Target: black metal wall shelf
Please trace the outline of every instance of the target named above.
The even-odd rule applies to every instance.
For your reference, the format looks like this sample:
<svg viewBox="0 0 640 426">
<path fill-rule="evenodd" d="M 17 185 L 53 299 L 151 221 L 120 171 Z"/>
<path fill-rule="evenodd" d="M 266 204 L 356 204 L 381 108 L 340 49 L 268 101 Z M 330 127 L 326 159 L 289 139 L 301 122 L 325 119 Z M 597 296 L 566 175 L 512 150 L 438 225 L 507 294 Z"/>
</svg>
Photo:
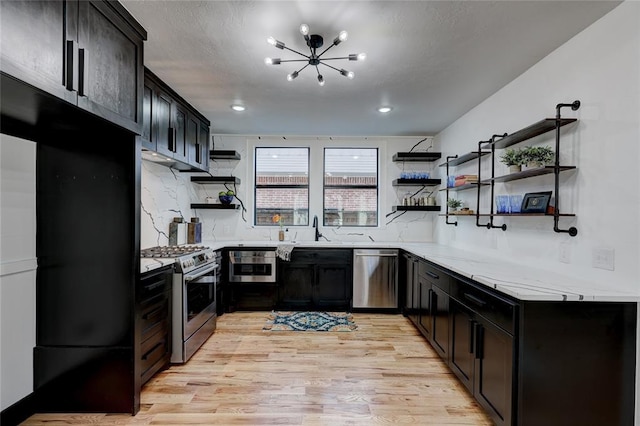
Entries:
<svg viewBox="0 0 640 426">
<path fill-rule="evenodd" d="M 210 159 L 227 160 L 240 160 L 241 156 L 237 151 L 233 150 L 211 150 L 210 153 Z"/>
<path fill-rule="evenodd" d="M 437 160 L 441 158 L 441 153 L 437 152 L 399 152 L 393 155 L 392 160 L 395 162 L 409 161 L 416 162 L 432 162 Z"/>
<path fill-rule="evenodd" d="M 192 209 L 213 209 L 232 210 L 236 210 L 240 208 L 240 205 L 232 204 L 216 204 L 210 203 L 212 204 L 206 203 L 192 203 L 191 206 Z"/>
<path fill-rule="evenodd" d="M 408 206 L 400 205 L 396 206 L 392 206 L 393 212 L 402 211 L 432 211 L 430 212 L 437 211 L 441 211 L 441 206 Z"/>
<path fill-rule="evenodd" d="M 203 184 L 222 184 L 227 183 L 238 184 L 242 183 L 240 179 L 234 176 L 192 176 L 191 179 L 192 182 Z"/>
<path fill-rule="evenodd" d="M 482 181 L 483 184 L 488 184 L 492 181 L 497 182 L 507 182 L 537 176 L 549 174 L 553 174 L 555 171 L 555 166 L 544 166 L 544 167 L 532 169 L 524 170 L 520 172 L 513 173 L 506 175 L 496 177 Z M 559 171 L 561 172 L 569 170 L 574 170 L 577 168 L 574 166 L 560 166 Z"/>
<path fill-rule="evenodd" d="M 538 213 L 523 213 L 501 214 L 496 213 L 492 214 L 452 214 L 448 213 L 446 214 L 441 214 L 438 216 L 457 217 L 474 217 L 478 216 L 483 217 L 554 217 L 554 214 Z M 559 214 L 560 217 L 575 217 L 575 214 Z"/>
<path fill-rule="evenodd" d="M 451 156 L 446 158 L 452 158 L 446 162 L 439 165 L 439 167 L 454 167 L 468 162 L 474 160 L 478 159 L 480 157 L 491 154 L 491 151 L 483 151 L 481 152 L 475 151 L 459 156 Z"/>
<path fill-rule="evenodd" d="M 492 143 L 493 146 L 497 149 L 502 149 L 510 146 L 519 143 L 550 131 L 556 129 L 556 123 L 559 123 L 559 128 L 578 120 L 574 118 L 546 118 L 532 125 L 508 135 L 507 136 Z"/>
<path fill-rule="evenodd" d="M 399 178 L 401 179 L 396 179 L 392 181 L 392 186 L 437 186 L 441 184 L 441 179 L 413 179 Z"/>
</svg>

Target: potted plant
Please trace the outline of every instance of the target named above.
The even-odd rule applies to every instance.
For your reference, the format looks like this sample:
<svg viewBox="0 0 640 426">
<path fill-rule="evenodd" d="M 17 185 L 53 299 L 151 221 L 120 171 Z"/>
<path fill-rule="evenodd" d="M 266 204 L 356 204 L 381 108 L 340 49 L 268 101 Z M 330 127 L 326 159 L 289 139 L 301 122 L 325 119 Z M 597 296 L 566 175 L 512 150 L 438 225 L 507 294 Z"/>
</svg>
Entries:
<svg viewBox="0 0 640 426">
<path fill-rule="evenodd" d="M 447 206 L 449 207 L 449 211 L 455 211 L 460 207 L 462 206 L 462 201 L 456 199 L 450 198 L 447 201 Z"/>
<path fill-rule="evenodd" d="M 509 167 L 509 172 L 512 173 L 520 172 L 522 163 L 522 151 L 518 149 L 507 148 L 503 154 L 500 158 L 501 162 L 505 164 L 505 165 Z"/>
<path fill-rule="evenodd" d="M 551 163 L 554 159 L 555 152 L 550 147 L 546 146 L 542 146 L 538 147 L 527 147 L 522 150 L 522 164 L 526 164 L 527 168 L 533 168 L 542 167 L 546 165 Z"/>
</svg>

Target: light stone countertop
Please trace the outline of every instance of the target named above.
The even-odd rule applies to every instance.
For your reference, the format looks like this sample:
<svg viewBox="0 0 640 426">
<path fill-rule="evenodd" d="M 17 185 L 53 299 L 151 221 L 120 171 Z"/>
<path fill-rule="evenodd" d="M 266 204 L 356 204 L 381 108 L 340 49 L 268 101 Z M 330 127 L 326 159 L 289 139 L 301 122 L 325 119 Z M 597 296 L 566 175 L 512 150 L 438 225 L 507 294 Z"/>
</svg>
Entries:
<svg viewBox="0 0 640 426">
<path fill-rule="evenodd" d="M 376 242 L 347 242 L 307 241 L 301 242 L 283 241 L 203 241 L 202 244 L 216 250 L 228 247 L 266 247 L 275 248 L 281 244 L 292 244 L 296 247 L 313 248 L 398 248 L 412 253 L 433 263 L 519 300 L 536 301 L 573 301 L 640 302 L 640 294 L 628 291 L 612 289 L 604 283 L 597 283 L 579 279 L 542 269 L 522 265 L 499 258 L 434 243 Z M 141 273 L 173 263 L 165 259 L 141 259 Z"/>
</svg>

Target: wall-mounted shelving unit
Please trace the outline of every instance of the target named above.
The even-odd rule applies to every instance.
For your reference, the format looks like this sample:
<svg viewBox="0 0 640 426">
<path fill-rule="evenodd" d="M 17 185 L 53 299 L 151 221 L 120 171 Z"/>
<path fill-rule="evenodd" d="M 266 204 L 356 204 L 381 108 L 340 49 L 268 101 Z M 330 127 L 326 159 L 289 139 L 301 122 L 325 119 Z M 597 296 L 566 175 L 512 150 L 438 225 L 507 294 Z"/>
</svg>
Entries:
<svg viewBox="0 0 640 426">
<path fill-rule="evenodd" d="M 210 159 L 221 160 L 240 160 L 241 158 L 241 154 L 234 150 L 210 150 Z"/>
<path fill-rule="evenodd" d="M 414 162 L 432 162 L 437 160 L 441 158 L 441 153 L 437 152 L 399 152 L 393 155 L 392 160 L 395 162 L 411 161 Z"/>
<path fill-rule="evenodd" d="M 477 192 L 477 202 L 475 215 L 476 225 L 490 229 L 494 228 L 506 230 L 508 225 L 504 224 L 498 226 L 493 224 L 493 217 L 554 217 L 554 231 L 558 233 L 567 233 L 571 236 L 577 236 L 577 230 L 574 226 L 564 230 L 559 227 L 559 217 L 575 217 L 574 213 L 562 213 L 560 209 L 559 182 L 559 174 L 566 171 L 575 170 L 575 166 L 560 165 L 560 129 L 564 126 L 576 122 L 577 118 L 561 118 L 561 108 L 569 107 L 575 112 L 580 106 L 580 100 L 572 103 L 561 103 L 556 105 L 556 117 L 543 119 L 529 126 L 510 134 L 494 135 L 487 141 L 479 141 L 478 150 L 461 156 L 448 156 L 446 162 L 439 167 L 445 167 L 449 176 L 449 167 L 460 165 L 473 160 L 477 160 L 478 168 L 478 183 L 444 189 L 448 200 L 450 191 L 460 191 L 475 188 Z M 493 213 L 494 186 L 496 182 L 509 182 L 549 174 L 554 174 L 554 192 L 555 202 L 553 213 Z M 496 149 L 503 149 L 551 131 L 555 129 L 555 160 L 554 165 L 524 170 L 523 171 L 501 176 L 495 176 L 495 159 Z M 489 187 L 491 196 L 490 213 L 480 213 L 480 206 L 481 191 L 483 187 Z M 491 177 L 482 180 L 481 173 L 481 158 L 487 155 L 491 155 Z M 466 216 L 447 214 L 439 215 L 446 217 L 446 224 L 457 225 L 457 222 L 449 222 L 449 216 Z M 479 224 L 480 217 L 487 217 L 491 220 L 485 224 Z"/>
<path fill-rule="evenodd" d="M 393 162 L 433 162 L 441 158 L 441 153 L 437 152 L 398 152 L 391 157 Z M 427 187 L 435 187 L 441 185 L 441 179 L 404 178 L 399 178 L 392 181 L 393 187 L 422 187 L 412 197 Z M 413 205 L 398 205 L 392 207 L 392 212 L 405 211 L 419 211 L 436 212 L 441 210 L 441 206 Z"/>
<path fill-rule="evenodd" d="M 240 208 L 240 205 L 234 204 L 218 204 L 210 203 L 212 204 L 206 203 L 192 203 L 191 206 L 192 209 L 206 209 L 229 210 L 236 210 Z"/>
<path fill-rule="evenodd" d="M 223 184 L 227 183 L 234 184 L 240 184 L 241 180 L 234 176 L 192 176 L 191 181 L 196 183 L 203 184 Z"/>
</svg>

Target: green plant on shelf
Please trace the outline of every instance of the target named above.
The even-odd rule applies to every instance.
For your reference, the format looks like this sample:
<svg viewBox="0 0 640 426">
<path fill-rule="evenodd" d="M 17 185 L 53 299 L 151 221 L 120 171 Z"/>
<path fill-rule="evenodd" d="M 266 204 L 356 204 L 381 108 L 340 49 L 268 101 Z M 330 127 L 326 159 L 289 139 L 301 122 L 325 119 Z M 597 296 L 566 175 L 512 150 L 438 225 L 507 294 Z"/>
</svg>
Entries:
<svg viewBox="0 0 640 426">
<path fill-rule="evenodd" d="M 523 164 L 522 160 L 523 154 L 522 156 L 523 150 L 518 149 L 507 148 L 499 160 L 507 166 L 518 166 Z"/>
<path fill-rule="evenodd" d="M 555 154 L 553 149 L 547 146 L 543 146 L 535 147 L 524 147 L 521 152 L 521 164 L 526 165 L 529 167 L 540 167 L 551 163 L 554 159 Z"/>
<path fill-rule="evenodd" d="M 457 199 L 449 198 L 447 201 L 447 205 L 451 210 L 455 210 L 462 206 L 462 201 Z"/>
</svg>

